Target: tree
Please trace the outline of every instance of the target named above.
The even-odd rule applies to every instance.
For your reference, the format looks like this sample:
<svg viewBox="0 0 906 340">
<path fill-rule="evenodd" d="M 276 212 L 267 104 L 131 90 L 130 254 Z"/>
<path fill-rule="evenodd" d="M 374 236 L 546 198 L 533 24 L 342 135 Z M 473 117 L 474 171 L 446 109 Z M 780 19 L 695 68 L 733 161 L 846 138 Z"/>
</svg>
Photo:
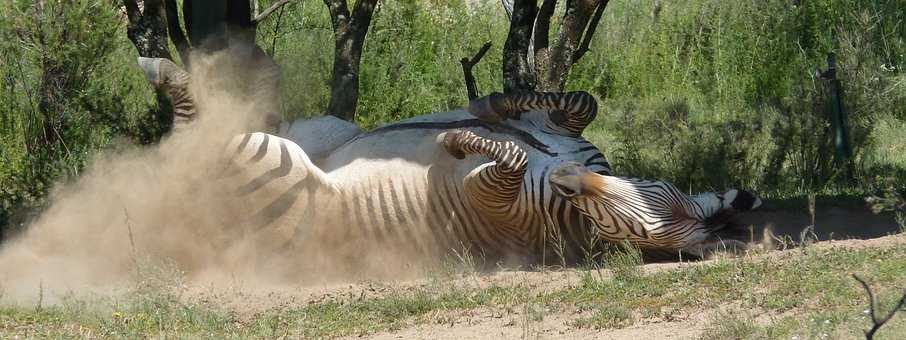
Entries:
<svg viewBox="0 0 906 340">
<path fill-rule="evenodd" d="M 501 0 L 510 19 L 510 30 L 504 46 L 503 71 L 505 92 L 524 90 L 555 91 L 563 91 L 571 67 L 588 52 L 591 40 L 609 0 L 566 0 L 564 13 L 553 44 L 550 43 L 550 23 L 557 4 L 557 0 L 544 0 L 539 8 L 536 0 Z"/>
<path fill-rule="evenodd" d="M 330 13 L 335 40 L 335 47 L 331 86 L 331 97 L 327 113 L 348 121 L 354 121 L 358 101 L 359 81 L 359 67 L 365 38 L 370 25 L 373 12 L 379 0 L 357 0 L 350 16 L 346 0 L 324 0 Z"/>
<path fill-rule="evenodd" d="M 54 1 L 17 1 L 3 6 L 10 6 L 1 10 L 9 10 L 12 14 L 3 38 L 18 45 L 17 51 L 6 51 L 11 66 L 10 71 L 15 70 L 16 77 L 11 74 L 5 77 L 7 82 L 17 77 L 29 102 L 38 104 L 31 105 L 25 146 L 30 155 L 46 153 L 69 157 L 73 153 L 69 146 L 81 131 L 69 125 L 76 124 L 85 111 L 90 112 L 90 104 L 80 98 L 92 88 L 92 76 L 98 74 L 103 60 L 115 49 L 111 38 L 116 30 L 115 24 L 110 22 L 111 17 L 104 17 L 110 12 L 98 13 L 99 18 L 85 18 L 92 5 L 90 1 L 75 1 L 65 4 Z M 37 85 L 30 91 L 26 83 L 28 70 L 36 70 Z M 71 41 L 78 41 L 79 45 L 72 45 Z"/>
</svg>

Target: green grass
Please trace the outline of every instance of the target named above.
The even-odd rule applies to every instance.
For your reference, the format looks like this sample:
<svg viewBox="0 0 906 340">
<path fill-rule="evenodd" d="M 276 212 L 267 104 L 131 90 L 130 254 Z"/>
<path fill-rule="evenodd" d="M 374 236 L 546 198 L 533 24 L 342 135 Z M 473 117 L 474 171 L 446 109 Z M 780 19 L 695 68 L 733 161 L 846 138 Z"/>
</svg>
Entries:
<svg viewBox="0 0 906 340">
<path fill-rule="evenodd" d="M 105 337 L 249 338 L 286 336 L 311 338 L 366 335 L 378 332 L 399 330 L 421 324 L 444 324 L 472 310 L 491 310 L 518 320 L 527 331 L 551 313 L 572 313 L 565 326 L 603 330 L 626 327 L 650 320 L 681 320 L 697 313 L 708 313 L 708 324 L 702 338 L 857 338 L 870 324 L 866 314 L 866 298 L 860 286 L 851 278 L 850 273 L 857 273 L 870 281 L 878 294 L 882 312 L 886 311 L 906 286 L 906 244 L 887 247 L 856 249 L 810 247 L 780 256 L 723 260 L 664 271 L 626 275 L 593 270 L 582 271 L 579 285 L 540 293 L 522 283 L 481 288 L 439 280 L 413 287 L 389 288 L 388 292 L 369 297 L 343 295 L 249 315 L 241 316 L 214 302 L 186 301 L 175 288 L 166 284 L 149 284 L 117 298 L 66 298 L 61 303 L 48 306 L 6 304 L 0 311 L 0 337 L 24 336 L 45 338 L 52 337 L 92 336 Z M 899 315 L 879 332 L 882 339 L 894 339 L 906 335 L 906 315 Z M 178 281 L 156 280 L 178 286 Z"/>
</svg>

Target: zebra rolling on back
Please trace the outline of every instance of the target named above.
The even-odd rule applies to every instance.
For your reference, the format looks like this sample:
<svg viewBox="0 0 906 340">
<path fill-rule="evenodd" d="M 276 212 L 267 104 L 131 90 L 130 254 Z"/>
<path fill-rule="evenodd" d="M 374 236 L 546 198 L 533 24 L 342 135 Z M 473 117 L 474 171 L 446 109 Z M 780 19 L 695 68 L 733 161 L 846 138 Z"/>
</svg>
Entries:
<svg viewBox="0 0 906 340">
<path fill-rule="evenodd" d="M 593 97 L 583 93 L 562 94 L 519 94 L 514 101 L 523 104 L 512 111 L 528 110 L 521 119 L 499 125 L 472 118 L 468 112 L 456 111 L 414 118 L 360 135 L 330 153 L 317 167 L 291 141 L 260 133 L 246 135 L 228 149 L 236 153 L 235 162 L 246 169 L 261 166 L 245 187 L 260 188 L 270 185 L 275 191 L 268 195 L 281 198 L 267 202 L 255 215 L 285 217 L 290 211 L 316 213 L 321 210 L 310 208 L 310 185 L 332 194 L 319 204 L 339 207 L 340 212 L 328 211 L 328 219 L 341 226 L 348 237 L 363 237 L 380 244 L 387 242 L 429 255 L 461 247 L 471 248 L 494 260 L 537 261 L 546 248 L 544 244 L 551 231 L 563 237 L 565 255 L 574 261 L 580 258 L 590 236 L 613 242 L 625 240 L 644 248 L 698 251 L 694 248 L 710 240 L 709 235 L 722 226 L 707 224 L 708 217 L 728 209 L 747 210 L 758 206 L 757 198 L 745 192 L 709 193 L 689 198 L 667 183 L 609 176 L 610 168 L 600 151 L 582 137 L 565 137 L 565 131 L 577 136 L 582 131 L 558 125 L 546 110 L 565 112 L 574 107 L 595 108 Z M 283 168 L 286 174 L 278 183 L 274 170 Z M 589 185 L 569 189 L 570 180 Z M 556 120 L 573 123 L 578 119 L 568 116 Z M 481 100 L 490 101 L 509 97 L 494 95 Z M 580 119 L 590 121 L 594 113 Z"/>
<path fill-rule="evenodd" d="M 597 114 L 596 99 L 584 92 L 554 93 L 527 93 L 494 94 L 471 101 L 468 109 L 424 115 L 359 134 L 313 161 L 298 142 L 265 133 L 251 133 L 236 137 L 226 149 L 239 181 L 236 199 L 248 210 L 248 221 L 262 230 L 282 229 L 287 238 L 304 239 L 308 233 L 328 234 L 339 240 L 358 238 L 381 247 L 398 247 L 426 257 L 441 255 L 462 247 L 484 255 L 489 262 L 510 261 L 535 264 L 549 251 L 549 235 L 558 236 L 563 257 L 575 262 L 588 250 L 589 238 L 619 243 L 624 240 L 643 248 L 701 253 L 701 247 L 717 241 L 712 235 L 723 227 L 710 218 L 716 214 L 755 209 L 761 202 L 749 192 L 732 190 L 722 193 L 704 193 L 690 198 L 668 183 L 611 176 L 610 166 L 598 148 L 580 135 Z M 353 124 L 336 120 L 336 130 L 357 129 Z M 311 224 L 322 230 L 306 230 Z"/>
</svg>

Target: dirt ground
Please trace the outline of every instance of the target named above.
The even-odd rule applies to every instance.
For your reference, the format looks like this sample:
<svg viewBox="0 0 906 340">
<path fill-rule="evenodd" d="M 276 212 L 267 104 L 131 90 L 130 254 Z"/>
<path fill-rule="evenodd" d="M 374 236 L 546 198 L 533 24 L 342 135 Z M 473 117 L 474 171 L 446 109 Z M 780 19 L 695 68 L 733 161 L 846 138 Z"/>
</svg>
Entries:
<svg viewBox="0 0 906 340">
<path fill-rule="evenodd" d="M 817 205 L 814 217 L 814 233 L 818 240 L 823 240 L 870 239 L 884 236 L 899 232 L 899 226 L 892 214 L 874 214 L 866 204 L 858 202 L 838 202 Z M 742 224 L 754 226 L 753 241 L 760 242 L 764 236 L 763 229 L 769 229 L 777 236 L 789 236 L 794 242 L 799 242 L 802 231 L 805 227 L 813 224 L 811 216 L 807 208 L 774 207 L 768 202 L 766 206 L 742 216 Z"/>
<path fill-rule="evenodd" d="M 622 329 L 598 330 L 571 326 L 571 321 L 584 315 L 576 311 L 565 310 L 553 311 L 543 311 L 543 319 L 526 323 L 525 311 L 517 310 L 505 313 L 487 308 L 450 312 L 443 315 L 428 315 L 429 319 L 440 321 L 405 326 L 401 329 L 371 334 L 366 337 L 377 339 L 460 339 L 517 338 L 569 339 L 589 338 L 602 339 L 682 339 L 699 338 L 711 318 L 719 312 L 721 307 L 717 306 L 697 313 L 682 315 L 670 320 L 639 320 L 630 326 Z M 429 279 L 412 281 L 396 282 L 371 282 L 315 287 L 292 287 L 263 289 L 259 290 L 239 284 L 227 290 L 201 286 L 189 286 L 184 297 L 190 301 L 216 303 L 229 309 L 241 318 L 246 317 L 250 319 L 259 313 L 280 311 L 334 298 L 378 297 L 393 292 L 399 292 L 431 284 Z M 470 275 L 452 280 L 446 284 L 477 288 L 492 286 L 504 287 L 518 285 L 531 288 L 532 293 L 539 294 L 561 290 L 578 285 L 582 271 L 575 269 L 551 271 L 503 271 L 494 273 Z M 899 236 L 887 236 L 878 238 L 823 241 L 811 246 L 826 249 L 844 248 L 849 249 L 882 248 L 906 244 L 906 238 Z M 645 264 L 642 269 L 647 272 L 656 272 L 706 264 L 711 261 Z M 767 257 L 780 259 L 801 254 L 796 248 L 783 251 L 779 250 L 752 256 L 757 259 Z M 765 316 L 769 319 L 781 316 Z"/>
</svg>

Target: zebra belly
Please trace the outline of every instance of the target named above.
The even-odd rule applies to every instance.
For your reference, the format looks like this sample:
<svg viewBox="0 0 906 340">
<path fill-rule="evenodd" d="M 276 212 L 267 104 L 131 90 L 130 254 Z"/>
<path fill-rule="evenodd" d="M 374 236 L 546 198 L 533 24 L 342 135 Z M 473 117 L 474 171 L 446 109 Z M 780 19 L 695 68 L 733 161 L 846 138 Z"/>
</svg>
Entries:
<svg viewBox="0 0 906 340">
<path fill-rule="evenodd" d="M 463 192 L 461 171 L 445 171 L 446 167 L 428 167 L 399 160 L 385 161 L 369 166 L 354 163 L 330 173 L 331 178 L 340 182 L 341 192 L 331 214 L 338 225 L 344 227 L 345 237 L 368 241 L 363 243 L 387 249 L 396 249 L 417 256 L 436 258 L 468 252 L 496 261 L 505 258 L 520 257 L 529 251 L 524 244 L 506 230 L 490 222 L 470 205 Z"/>
</svg>

